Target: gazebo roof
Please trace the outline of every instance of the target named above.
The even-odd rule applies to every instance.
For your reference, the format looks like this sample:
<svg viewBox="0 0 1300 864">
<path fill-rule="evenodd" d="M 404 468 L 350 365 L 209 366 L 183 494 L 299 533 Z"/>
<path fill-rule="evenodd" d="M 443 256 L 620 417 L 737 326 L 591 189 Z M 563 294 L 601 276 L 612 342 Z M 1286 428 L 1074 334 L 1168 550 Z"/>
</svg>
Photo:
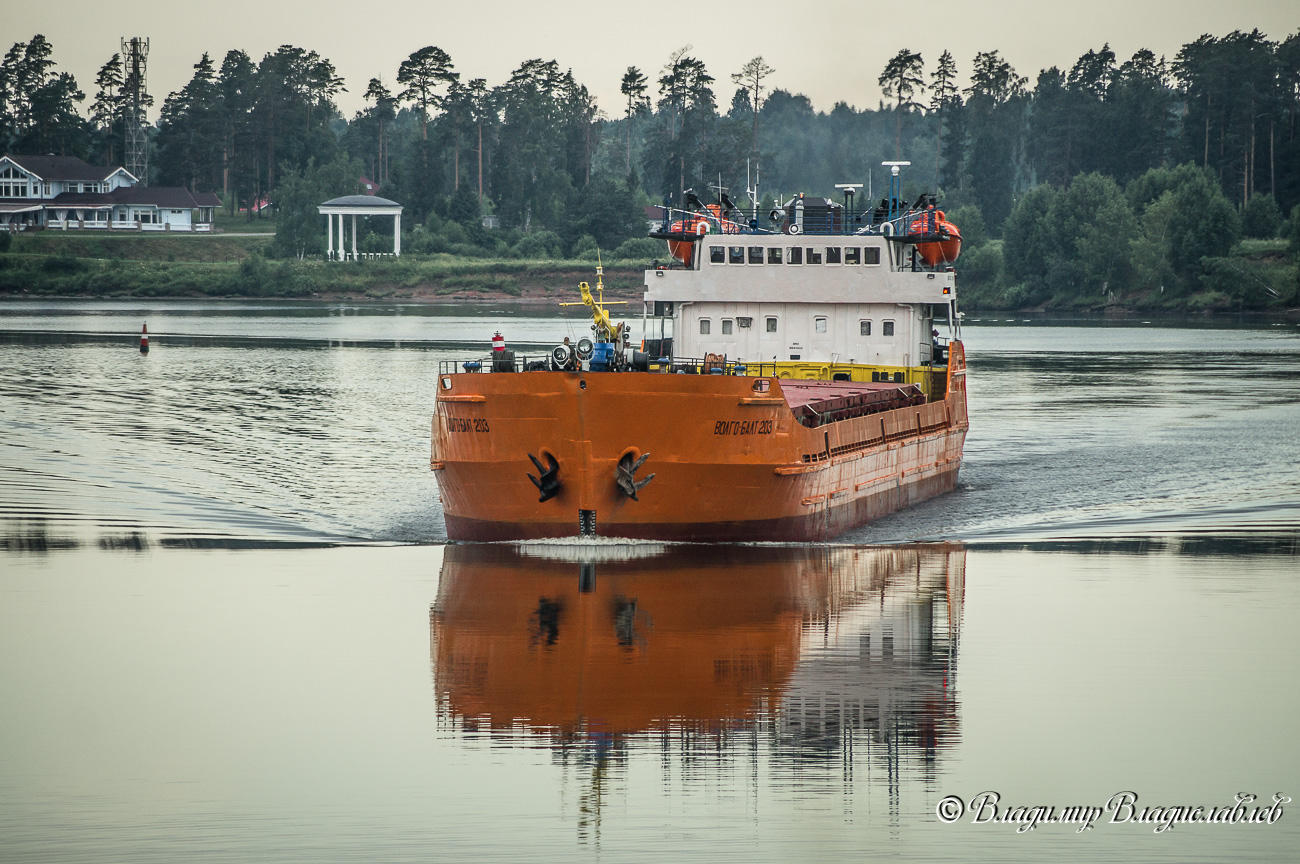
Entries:
<svg viewBox="0 0 1300 864">
<path fill-rule="evenodd" d="M 402 205 L 390 200 L 376 196 L 362 195 L 349 195 L 332 199 L 319 205 L 320 207 L 370 209 L 381 208 L 401 208 Z"/>
</svg>

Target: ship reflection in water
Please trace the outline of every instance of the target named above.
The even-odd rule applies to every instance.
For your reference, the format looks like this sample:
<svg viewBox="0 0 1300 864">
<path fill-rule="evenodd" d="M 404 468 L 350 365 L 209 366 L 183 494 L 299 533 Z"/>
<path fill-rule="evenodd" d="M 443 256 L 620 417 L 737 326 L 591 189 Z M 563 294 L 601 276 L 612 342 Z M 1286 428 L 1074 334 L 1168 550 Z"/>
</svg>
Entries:
<svg viewBox="0 0 1300 864">
<path fill-rule="evenodd" d="M 896 809 L 900 781 L 934 781 L 941 754 L 957 741 L 959 717 L 953 688 L 964 588 L 965 550 L 957 545 L 854 548 L 579 546 L 525 544 L 447 547 L 436 604 L 431 609 L 431 651 L 440 722 L 454 733 L 506 745 L 550 747 L 558 761 L 579 773 L 579 834 L 598 837 L 602 801 L 634 753 L 656 751 L 665 774 L 684 780 L 711 764 L 724 770 L 791 772 L 781 779 L 798 787 L 850 783 L 856 770 L 888 784 L 890 810 Z"/>
</svg>

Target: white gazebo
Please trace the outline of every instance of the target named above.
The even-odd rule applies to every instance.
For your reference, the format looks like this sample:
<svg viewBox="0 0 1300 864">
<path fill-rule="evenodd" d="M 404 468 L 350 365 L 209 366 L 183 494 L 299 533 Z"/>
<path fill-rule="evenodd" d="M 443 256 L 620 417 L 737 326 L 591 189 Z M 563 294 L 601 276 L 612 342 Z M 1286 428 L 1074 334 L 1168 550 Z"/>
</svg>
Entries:
<svg viewBox="0 0 1300 864">
<path fill-rule="evenodd" d="M 332 199 L 318 206 L 318 212 L 327 217 L 329 239 L 327 257 L 331 260 L 357 260 L 361 258 L 400 256 L 400 238 L 402 205 L 390 200 L 375 196 L 361 195 L 351 195 Z M 393 253 L 359 253 L 357 247 L 358 237 L 357 216 L 386 216 L 394 216 Z M 352 240 L 350 252 L 346 249 L 344 216 L 351 216 Z M 336 215 L 338 226 L 338 245 L 336 250 L 334 225 Z"/>
</svg>

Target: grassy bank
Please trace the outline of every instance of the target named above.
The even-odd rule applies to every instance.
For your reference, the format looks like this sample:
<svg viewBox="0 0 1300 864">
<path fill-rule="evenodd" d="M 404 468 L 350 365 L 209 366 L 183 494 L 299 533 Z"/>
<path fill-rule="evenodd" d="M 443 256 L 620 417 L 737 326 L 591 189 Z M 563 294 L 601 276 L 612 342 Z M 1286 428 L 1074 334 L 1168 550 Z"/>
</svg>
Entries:
<svg viewBox="0 0 1300 864">
<path fill-rule="evenodd" d="M 107 232 L 101 231 L 43 231 L 17 234 L 12 237 L 9 249 L 11 253 L 41 256 L 56 255 L 87 259 L 119 259 L 135 261 L 174 262 L 238 263 L 253 253 L 266 250 L 273 235 L 250 237 L 229 237 L 218 234 L 192 234 Z"/>
<path fill-rule="evenodd" d="M 291 260 L 269 261 L 258 255 L 247 255 L 238 263 L 227 262 L 132 260 L 124 257 L 90 258 L 70 254 L 11 253 L 0 256 L 0 295 L 12 297 L 249 297 L 489 298 L 494 297 L 544 298 L 574 295 L 578 281 L 595 282 L 594 262 L 463 259 L 449 256 L 339 263 Z M 616 261 L 605 264 L 605 287 L 612 295 L 627 295 L 641 288 L 646 262 Z"/>
</svg>

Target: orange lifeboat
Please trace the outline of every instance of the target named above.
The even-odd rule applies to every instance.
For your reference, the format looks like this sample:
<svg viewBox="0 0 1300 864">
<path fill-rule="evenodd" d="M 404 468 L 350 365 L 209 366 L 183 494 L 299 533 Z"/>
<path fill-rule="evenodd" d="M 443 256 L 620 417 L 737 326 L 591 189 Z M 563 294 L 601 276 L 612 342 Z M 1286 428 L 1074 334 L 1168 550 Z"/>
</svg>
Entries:
<svg viewBox="0 0 1300 864">
<path fill-rule="evenodd" d="M 960 231 L 956 225 L 946 220 L 945 212 L 931 208 L 920 215 L 910 225 L 908 233 L 914 235 L 933 236 L 937 235 L 940 239 L 917 243 L 916 247 L 921 258 L 927 265 L 951 264 L 956 261 L 960 253 L 961 243 Z"/>
<path fill-rule="evenodd" d="M 714 225 L 722 234 L 737 234 L 741 232 L 741 225 L 726 218 L 725 213 L 720 205 L 705 205 L 705 212 L 699 213 L 673 223 L 670 227 L 670 234 L 684 234 L 702 236 L 714 230 Z M 668 241 L 670 254 L 684 264 L 689 264 L 692 258 L 694 240 L 682 239 L 672 239 Z"/>
<path fill-rule="evenodd" d="M 670 226 L 670 234 L 692 234 L 698 236 L 702 236 L 708 233 L 710 229 L 708 221 L 702 217 L 690 217 L 686 219 L 675 222 Z M 689 264 L 692 260 L 694 240 L 668 240 L 670 254 L 684 264 Z"/>
</svg>

